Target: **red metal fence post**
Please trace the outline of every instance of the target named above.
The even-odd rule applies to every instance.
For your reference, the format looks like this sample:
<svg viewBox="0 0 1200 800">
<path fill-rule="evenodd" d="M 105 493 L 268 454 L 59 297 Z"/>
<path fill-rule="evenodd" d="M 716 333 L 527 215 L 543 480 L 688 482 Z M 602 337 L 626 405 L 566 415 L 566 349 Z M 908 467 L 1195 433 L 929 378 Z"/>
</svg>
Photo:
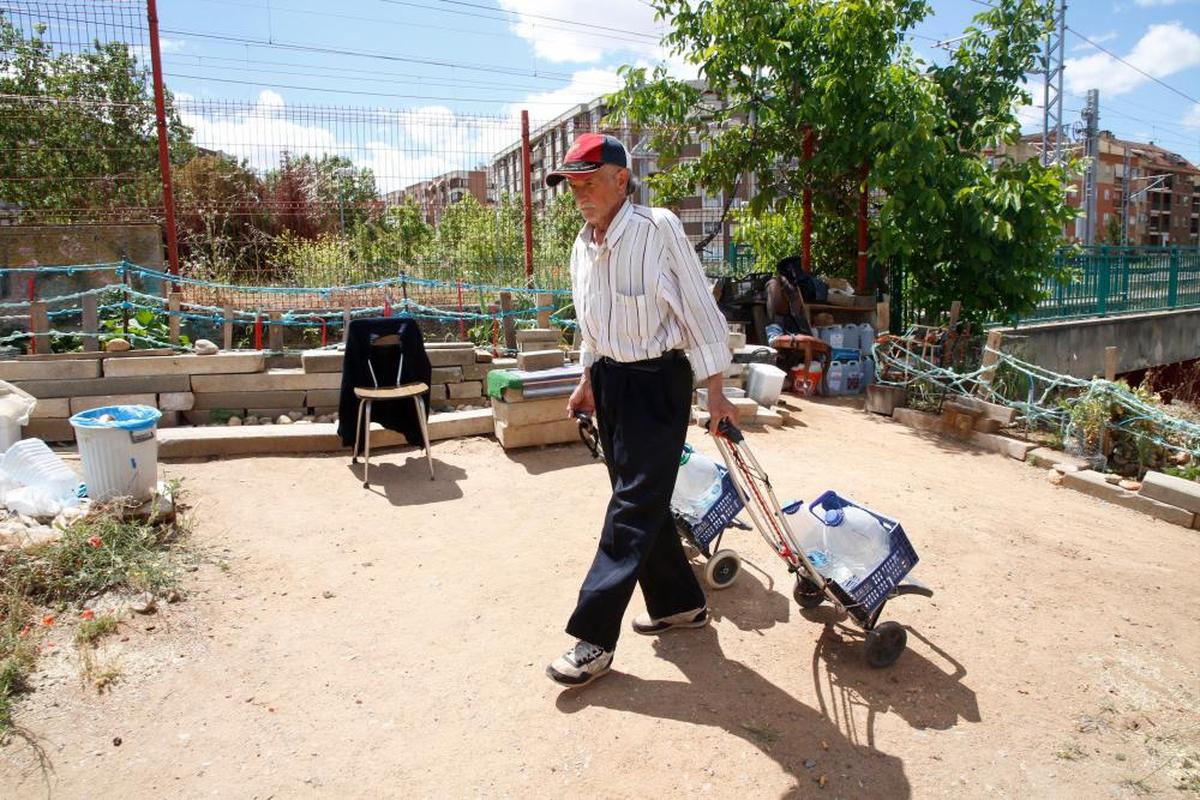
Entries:
<svg viewBox="0 0 1200 800">
<path fill-rule="evenodd" d="M 156 4 L 156 0 L 147 0 L 147 10 L 155 102 L 156 123 L 165 216 L 169 270 L 172 275 L 179 275 L 179 264 L 177 230 L 171 175 L 171 168 L 169 154 L 169 134 L 166 122 L 164 89 Z M 177 284 L 173 289 L 178 290 Z"/>
</svg>

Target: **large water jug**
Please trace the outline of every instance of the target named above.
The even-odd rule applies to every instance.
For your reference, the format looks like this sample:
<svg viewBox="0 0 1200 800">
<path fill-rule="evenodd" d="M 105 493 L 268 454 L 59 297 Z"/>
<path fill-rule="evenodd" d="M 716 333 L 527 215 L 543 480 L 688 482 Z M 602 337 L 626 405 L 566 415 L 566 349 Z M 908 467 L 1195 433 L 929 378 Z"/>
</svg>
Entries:
<svg viewBox="0 0 1200 800">
<path fill-rule="evenodd" d="M 877 518 L 864 510 L 851 505 L 840 505 L 835 498 L 824 502 L 824 544 L 831 563 L 829 577 L 837 581 L 847 589 L 851 589 L 871 574 L 883 562 L 890 552 L 890 533 L 887 527 Z"/>
<path fill-rule="evenodd" d="M 864 356 L 861 361 L 862 367 L 862 381 L 864 389 L 868 386 L 872 385 L 875 381 L 876 375 L 875 359 L 870 356 Z"/>
<path fill-rule="evenodd" d="M 715 503 L 720 499 L 722 491 L 722 471 L 715 461 L 697 452 L 689 445 L 685 444 L 680 460 L 680 465 L 670 504 L 672 509 L 693 524 L 700 522 Z"/>
<path fill-rule="evenodd" d="M 872 326 L 868 323 L 863 323 L 858 326 L 859 349 L 866 355 L 872 354 L 872 349 L 875 339 L 875 332 Z"/>
<path fill-rule="evenodd" d="M 842 342 L 841 347 L 847 349 L 858 350 L 860 346 L 859 341 L 859 330 L 857 324 L 847 324 L 842 326 Z"/>
<path fill-rule="evenodd" d="M 56 498 L 72 498 L 76 496 L 80 481 L 79 476 L 56 454 L 40 439 L 25 439 L 15 443 L 6 451 L 2 460 L 2 467 L 9 476 L 25 486 L 44 489 Z"/>
<path fill-rule="evenodd" d="M 846 347 L 845 342 L 845 334 L 843 325 L 836 325 L 828 326 L 829 335 L 828 342 L 833 349 L 840 349 Z"/>
<path fill-rule="evenodd" d="M 845 371 L 844 364 L 840 361 L 835 360 L 830 362 L 829 368 L 826 372 L 826 388 L 829 395 L 834 396 L 842 394 L 845 389 Z"/>
<path fill-rule="evenodd" d="M 851 360 L 846 362 L 844 366 L 845 378 L 845 393 L 850 395 L 857 394 L 861 391 L 862 379 L 861 366 L 861 362 L 857 360 Z"/>
</svg>

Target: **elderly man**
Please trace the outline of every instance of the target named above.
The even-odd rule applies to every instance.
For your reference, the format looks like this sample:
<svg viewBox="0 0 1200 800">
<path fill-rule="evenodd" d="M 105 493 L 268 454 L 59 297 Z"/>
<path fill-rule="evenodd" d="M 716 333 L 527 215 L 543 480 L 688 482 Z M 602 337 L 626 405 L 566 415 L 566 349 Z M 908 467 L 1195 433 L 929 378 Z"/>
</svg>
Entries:
<svg viewBox="0 0 1200 800">
<path fill-rule="evenodd" d="M 678 218 L 668 210 L 634 205 L 627 197 L 633 190 L 628 154 L 622 143 L 611 135 L 582 134 L 569 150 L 562 165 L 545 179 L 550 187 L 567 179 L 586 224 L 575 242 L 571 258 L 573 298 L 582 341 L 583 378 L 568 401 L 567 414 L 595 413 L 613 487 L 595 559 L 584 581 L 566 630 L 578 643 L 546 668 L 551 680 L 572 687 L 585 685 L 609 671 L 622 619 L 636 583 L 641 585 L 648 613 L 633 620 L 634 631 L 651 636 L 675 628 L 700 627 L 710 622 L 705 597 L 685 557 L 669 508 L 687 428 L 694 369 L 707 379 L 713 433 L 721 419 L 734 419 L 735 411 L 722 392 L 722 374 L 730 362 L 726 325 Z"/>
</svg>

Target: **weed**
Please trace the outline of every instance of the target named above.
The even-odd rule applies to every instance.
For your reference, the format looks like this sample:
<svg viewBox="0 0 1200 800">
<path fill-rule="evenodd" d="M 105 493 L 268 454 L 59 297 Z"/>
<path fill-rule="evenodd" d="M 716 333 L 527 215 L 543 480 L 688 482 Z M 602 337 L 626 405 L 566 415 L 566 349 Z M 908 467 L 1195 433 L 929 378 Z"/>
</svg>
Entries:
<svg viewBox="0 0 1200 800">
<path fill-rule="evenodd" d="M 117 618 L 110 615 L 104 615 L 91 619 L 86 619 L 80 623 L 75 636 L 76 644 L 80 646 L 94 646 L 102 638 L 116 632 L 119 625 Z"/>
<path fill-rule="evenodd" d="M 122 675 L 120 667 L 116 663 L 112 663 L 101 669 L 91 673 L 92 684 L 96 688 L 98 692 L 102 693 L 116 684 Z"/>
<path fill-rule="evenodd" d="M 1086 758 L 1086 754 L 1077 742 L 1071 742 L 1055 753 L 1056 757 L 1063 760 L 1074 761 Z"/>
</svg>

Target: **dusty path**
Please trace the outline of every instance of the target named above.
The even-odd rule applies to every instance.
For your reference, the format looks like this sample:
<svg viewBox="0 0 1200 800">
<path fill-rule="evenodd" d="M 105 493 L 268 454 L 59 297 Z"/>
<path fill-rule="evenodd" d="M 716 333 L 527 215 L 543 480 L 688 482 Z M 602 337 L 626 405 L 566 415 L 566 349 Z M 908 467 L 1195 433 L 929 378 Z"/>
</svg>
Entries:
<svg viewBox="0 0 1200 800">
<path fill-rule="evenodd" d="M 387 490 L 365 492 L 344 458 L 265 458 L 170 466 L 168 472 L 184 478 L 197 508 L 196 542 L 218 560 L 187 576 L 187 601 L 131 622 L 103 656 L 118 660 L 126 677 L 102 697 L 79 685 L 67 654 L 44 659 L 40 689 L 24 702 L 18 716 L 40 743 L 51 771 L 40 770 L 28 745 L 16 741 L 0 752 L 0 797 L 301 797 L 669 797 L 701 793 L 716 797 L 1134 797 L 1147 790 L 1180 797 L 1175 785 L 1192 777 L 1179 757 L 1199 752 L 1200 634 L 1193 607 L 1200 564 L 1200 535 L 1050 485 L 1042 472 L 997 455 L 973 453 L 846 407 L 806 404 L 801 427 L 751 434 L 750 443 L 785 497 L 807 497 L 834 487 L 903 520 L 922 558 L 917 574 L 939 592 L 934 599 L 897 599 L 887 615 L 908 624 L 910 649 L 890 670 L 871 671 L 861 663 L 859 642 L 802 616 L 790 598 L 791 578 L 755 535 L 735 532 L 728 541 L 753 564 L 732 589 L 711 595 L 715 625 L 654 640 L 625 634 L 611 675 L 582 693 L 562 693 L 543 676 L 544 664 L 569 643 L 561 629 L 590 556 L 605 499 L 603 470 L 576 445 L 507 456 L 488 438 L 436 444 L 437 483 L 424 478 L 424 461 L 404 451 L 385 456 L 377 474 Z"/>
</svg>

